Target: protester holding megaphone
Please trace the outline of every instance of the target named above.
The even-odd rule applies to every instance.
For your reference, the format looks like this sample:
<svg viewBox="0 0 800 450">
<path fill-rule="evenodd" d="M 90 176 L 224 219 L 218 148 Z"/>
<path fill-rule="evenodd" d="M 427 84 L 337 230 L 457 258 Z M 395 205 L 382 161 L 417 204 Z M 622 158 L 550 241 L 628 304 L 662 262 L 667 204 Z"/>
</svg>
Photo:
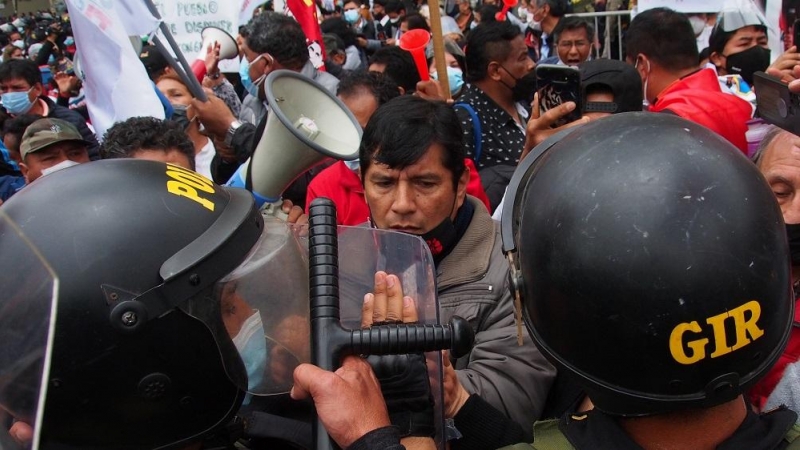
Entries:
<svg viewBox="0 0 800 450">
<path fill-rule="evenodd" d="M 250 95 L 266 103 L 264 84 L 267 77 L 272 71 L 283 69 L 294 71 L 320 84 L 331 93 L 335 92 L 338 80 L 328 73 L 319 71 L 310 64 L 305 35 L 298 23 L 291 18 L 280 14 L 268 12 L 254 17 L 249 23 L 242 48 L 244 54 L 242 71 L 250 80 L 242 80 Z M 231 149 L 230 154 L 224 157 L 217 155 L 212 166 L 214 179 L 224 180 L 232 176 L 238 167 L 253 155 L 257 144 L 261 138 L 266 121 L 266 117 L 259 120 L 258 124 L 242 122 L 229 110 L 220 106 L 224 103 L 218 98 L 209 95 L 209 102 L 193 100 L 192 105 L 198 115 L 200 121 L 209 133 L 215 136 Z M 308 105 L 313 109 L 315 105 Z"/>
</svg>

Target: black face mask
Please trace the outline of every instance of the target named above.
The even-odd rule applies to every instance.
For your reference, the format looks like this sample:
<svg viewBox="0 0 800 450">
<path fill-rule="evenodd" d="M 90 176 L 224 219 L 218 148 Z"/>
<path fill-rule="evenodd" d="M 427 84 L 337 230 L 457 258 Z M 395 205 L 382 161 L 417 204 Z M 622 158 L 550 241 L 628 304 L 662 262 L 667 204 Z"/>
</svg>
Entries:
<svg viewBox="0 0 800 450">
<path fill-rule="evenodd" d="M 187 129 L 191 123 L 187 115 L 187 106 L 182 105 L 172 104 L 173 109 L 173 113 L 170 119 L 171 120 L 180 124 L 183 130 Z"/>
<path fill-rule="evenodd" d="M 516 102 L 521 102 L 527 107 L 532 102 L 537 86 L 536 76 L 534 71 L 532 71 L 520 78 L 515 77 L 506 69 L 501 65 L 504 70 L 515 79 L 515 84 L 513 87 L 509 86 L 504 82 L 502 83 L 512 91 L 512 99 Z"/>
<path fill-rule="evenodd" d="M 458 232 L 452 220 L 448 217 L 437 226 L 428 232 L 420 236 L 426 243 L 430 250 L 436 264 L 438 264 L 454 247 L 458 240 Z"/>
<path fill-rule="evenodd" d="M 765 71 L 770 63 L 770 50 L 760 46 L 756 46 L 743 51 L 726 56 L 726 71 L 730 74 L 736 74 L 741 75 L 744 80 L 753 87 L 754 73 L 758 71 Z"/>
<path fill-rule="evenodd" d="M 786 230 L 789 246 L 791 256 L 792 266 L 800 265 L 800 224 L 786 224 Z"/>
<path fill-rule="evenodd" d="M 379 21 L 386 15 L 383 13 L 373 13 L 373 18 L 375 21 Z"/>
</svg>

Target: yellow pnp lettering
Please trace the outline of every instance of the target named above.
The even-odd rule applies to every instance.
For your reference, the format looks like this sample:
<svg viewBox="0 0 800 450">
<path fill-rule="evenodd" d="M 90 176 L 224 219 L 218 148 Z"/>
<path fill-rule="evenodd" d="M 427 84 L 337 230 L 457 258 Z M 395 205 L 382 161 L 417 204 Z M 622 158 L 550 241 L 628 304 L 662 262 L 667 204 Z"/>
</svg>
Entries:
<svg viewBox="0 0 800 450">
<path fill-rule="evenodd" d="M 745 346 L 764 335 L 764 331 L 757 324 L 761 314 L 760 305 L 755 299 L 726 312 L 712 316 L 706 319 L 706 324 L 710 326 L 709 330 L 714 343 L 714 350 L 708 357 L 715 358 L 726 355 Z M 705 348 L 710 341 L 708 337 L 698 337 L 687 341 L 686 333 L 703 334 L 703 330 L 697 321 L 678 324 L 671 333 L 669 345 L 671 354 L 675 361 L 681 364 L 693 364 L 707 357 Z M 727 343 L 726 323 L 730 327 L 731 321 L 734 328 L 736 342 L 731 346 Z M 691 354 L 687 354 L 687 347 L 691 350 Z"/>
<path fill-rule="evenodd" d="M 209 210 L 213 212 L 215 208 L 214 202 L 200 196 L 200 192 L 213 194 L 215 191 L 212 182 L 201 175 L 174 165 L 168 164 L 166 175 L 172 179 L 167 181 L 167 189 L 170 193 L 190 199 L 198 203 Z"/>
</svg>

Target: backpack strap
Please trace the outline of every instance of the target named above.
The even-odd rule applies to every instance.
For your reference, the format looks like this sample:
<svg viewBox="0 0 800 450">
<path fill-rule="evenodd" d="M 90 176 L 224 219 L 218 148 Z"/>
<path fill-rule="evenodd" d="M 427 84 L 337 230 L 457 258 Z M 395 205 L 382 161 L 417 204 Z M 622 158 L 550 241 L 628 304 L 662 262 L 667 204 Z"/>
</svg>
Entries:
<svg viewBox="0 0 800 450">
<path fill-rule="evenodd" d="M 472 106 L 466 103 L 458 102 L 454 104 L 454 108 L 459 108 L 464 110 L 471 116 L 475 152 L 473 158 L 474 162 L 477 164 L 481 156 L 482 148 L 482 132 L 479 118 L 476 112 Z"/>
</svg>

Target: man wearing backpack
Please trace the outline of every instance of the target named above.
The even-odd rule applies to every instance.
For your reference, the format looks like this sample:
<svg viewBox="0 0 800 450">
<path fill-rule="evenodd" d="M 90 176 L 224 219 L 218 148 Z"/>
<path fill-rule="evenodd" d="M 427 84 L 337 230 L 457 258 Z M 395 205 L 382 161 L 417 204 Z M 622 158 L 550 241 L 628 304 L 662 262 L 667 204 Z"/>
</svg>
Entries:
<svg viewBox="0 0 800 450">
<path fill-rule="evenodd" d="M 524 39 L 518 27 L 506 22 L 491 22 L 477 27 L 469 33 L 466 51 L 466 69 L 465 79 L 468 84 L 455 107 L 462 125 L 464 144 L 467 156 L 473 158 L 480 174 L 484 188 L 489 198 L 492 210 L 498 205 L 507 184 L 519 159 L 524 145 L 530 104 L 535 88 L 534 62 L 528 57 Z"/>
</svg>

